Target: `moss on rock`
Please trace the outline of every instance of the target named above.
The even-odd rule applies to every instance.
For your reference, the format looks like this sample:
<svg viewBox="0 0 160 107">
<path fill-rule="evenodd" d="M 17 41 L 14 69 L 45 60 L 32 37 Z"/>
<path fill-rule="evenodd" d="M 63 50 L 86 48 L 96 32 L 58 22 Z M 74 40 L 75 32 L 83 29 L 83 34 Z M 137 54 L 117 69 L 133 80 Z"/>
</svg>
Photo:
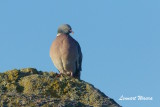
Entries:
<svg viewBox="0 0 160 107">
<path fill-rule="evenodd" d="M 12 70 L 2 73 L 0 73 L 0 104 L 2 107 L 4 106 L 8 107 L 12 105 L 13 107 L 22 106 L 26 107 L 31 106 L 29 107 L 35 106 L 49 107 L 47 106 L 55 107 L 59 106 L 62 107 L 73 107 L 71 106 L 78 107 L 86 107 L 92 106 L 99 107 L 103 106 L 104 107 L 121 107 L 112 99 L 111 99 L 97 89 L 92 85 L 84 81 L 80 80 L 67 76 L 63 75 L 59 75 L 53 72 L 47 72 L 37 71 L 36 69 L 32 68 L 28 68 L 19 70 L 16 69 Z"/>
</svg>

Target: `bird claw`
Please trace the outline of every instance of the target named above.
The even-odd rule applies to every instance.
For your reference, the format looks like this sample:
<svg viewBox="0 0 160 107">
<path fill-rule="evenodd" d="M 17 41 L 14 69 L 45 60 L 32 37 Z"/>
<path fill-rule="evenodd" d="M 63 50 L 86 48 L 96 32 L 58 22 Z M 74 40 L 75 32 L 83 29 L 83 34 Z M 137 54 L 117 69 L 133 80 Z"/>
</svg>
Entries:
<svg viewBox="0 0 160 107">
<path fill-rule="evenodd" d="M 61 72 L 59 75 L 58 72 L 56 77 L 60 77 L 61 76 Z"/>
</svg>

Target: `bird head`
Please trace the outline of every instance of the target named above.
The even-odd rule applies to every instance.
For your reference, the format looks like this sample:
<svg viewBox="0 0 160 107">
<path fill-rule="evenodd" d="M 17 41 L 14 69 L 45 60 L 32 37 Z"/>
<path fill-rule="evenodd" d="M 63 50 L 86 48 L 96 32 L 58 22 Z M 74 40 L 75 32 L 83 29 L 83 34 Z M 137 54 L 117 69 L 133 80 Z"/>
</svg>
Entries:
<svg viewBox="0 0 160 107">
<path fill-rule="evenodd" d="M 61 33 L 69 35 L 71 33 L 73 33 L 71 26 L 67 24 L 62 24 L 64 25 L 60 25 L 58 29 L 58 32 L 56 33 Z"/>
</svg>

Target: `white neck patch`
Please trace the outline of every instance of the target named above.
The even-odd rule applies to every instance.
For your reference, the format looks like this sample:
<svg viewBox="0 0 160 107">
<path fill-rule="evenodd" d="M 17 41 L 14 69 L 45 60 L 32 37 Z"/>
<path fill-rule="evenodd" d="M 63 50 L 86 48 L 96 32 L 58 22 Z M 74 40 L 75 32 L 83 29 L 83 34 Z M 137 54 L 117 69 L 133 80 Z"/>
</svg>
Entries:
<svg viewBox="0 0 160 107">
<path fill-rule="evenodd" d="M 58 33 L 57 36 L 61 35 L 61 33 Z"/>
</svg>

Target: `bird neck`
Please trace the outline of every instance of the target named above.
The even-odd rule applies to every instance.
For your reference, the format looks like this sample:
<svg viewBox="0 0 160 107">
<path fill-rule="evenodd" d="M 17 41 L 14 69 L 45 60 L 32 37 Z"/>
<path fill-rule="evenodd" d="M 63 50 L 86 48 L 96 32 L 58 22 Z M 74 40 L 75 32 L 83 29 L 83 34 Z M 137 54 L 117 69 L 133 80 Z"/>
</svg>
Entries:
<svg viewBox="0 0 160 107">
<path fill-rule="evenodd" d="M 60 36 L 61 34 L 62 33 L 58 33 L 57 36 Z"/>
<path fill-rule="evenodd" d="M 59 33 L 58 32 L 57 37 L 61 35 L 63 35 L 65 33 Z M 69 34 L 65 34 L 69 36 L 71 36 Z"/>
</svg>

